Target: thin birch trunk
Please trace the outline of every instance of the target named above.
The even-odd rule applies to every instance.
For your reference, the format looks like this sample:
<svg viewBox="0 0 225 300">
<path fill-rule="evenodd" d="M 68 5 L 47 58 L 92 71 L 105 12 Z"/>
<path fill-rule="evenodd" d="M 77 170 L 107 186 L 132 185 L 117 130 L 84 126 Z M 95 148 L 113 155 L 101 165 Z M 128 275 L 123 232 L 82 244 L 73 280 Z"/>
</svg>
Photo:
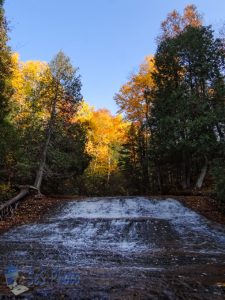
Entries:
<svg viewBox="0 0 225 300">
<path fill-rule="evenodd" d="M 195 186 L 196 189 L 201 189 L 206 175 L 207 173 L 208 165 L 208 161 L 206 157 L 205 156 L 205 161 L 203 166 L 202 167 L 201 171 L 197 179 Z"/>
</svg>

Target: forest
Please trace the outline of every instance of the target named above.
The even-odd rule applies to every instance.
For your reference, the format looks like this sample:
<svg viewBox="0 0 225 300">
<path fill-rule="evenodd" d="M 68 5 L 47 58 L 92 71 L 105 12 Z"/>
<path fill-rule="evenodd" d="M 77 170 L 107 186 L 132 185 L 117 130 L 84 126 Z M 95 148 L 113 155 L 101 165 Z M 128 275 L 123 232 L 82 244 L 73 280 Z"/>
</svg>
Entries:
<svg viewBox="0 0 225 300">
<path fill-rule="evenodd" d="M 123 195 L 151 195 L 164 194 L 168 195 L 206 193 L 218 201 L 221 205 L 225 204 L 225 51 L 225 35 L 223 30 L 217 34 L 210 25 L 205 25 L 195 5 L 186 6 L 182 15 L 175 10 L 169 13 L 161 25 L 161 30 L 156 38 L 157 46 L 156 54 L 146 57 L 136 73 L 132 74 L 116 93 L 114 99 L 118 106 L 118 115 L 113 115 L 106 109 L 96 109 L 88 104 L 88 99 L 82 99 L 82 78 L 79 73 L 79 66 L 73 66 L 69 57 L 62 51 L 55 55 L 49 63 L 34 60 L 24 62 L 20 60 L 19 54 L 12 51 L 8 44 L 9 36 L 8 23 L 5 16 L 3 0 L 0 4 L 0 191 L 0 204 L 14 197 L 22 190 L 24 195 L 33 190 L 38 195 L 85 195 L 90 196 Z"/>
</svg>

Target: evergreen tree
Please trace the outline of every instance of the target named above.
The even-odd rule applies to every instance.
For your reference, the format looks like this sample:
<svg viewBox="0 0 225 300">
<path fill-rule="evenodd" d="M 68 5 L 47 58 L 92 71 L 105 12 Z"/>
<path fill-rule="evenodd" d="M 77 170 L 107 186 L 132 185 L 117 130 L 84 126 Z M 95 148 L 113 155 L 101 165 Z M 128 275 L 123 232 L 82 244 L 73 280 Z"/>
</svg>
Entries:
<svg viewBox="0 0 225 300">
<path fill-rule="evenodd" d="M 0 4 L 0 71 L 1 69 L 0 76 L 0 123 L 4 122 L 9 110 L 9 101 L 12 91 L 10 81 L 12 72 L 11 69 L 12 65 L 11 60 L 11 53 L 10 49 L 7 45 L 8 38 L 7 31 L 7 23 L 4 14 L 3 1 L 1 1 Z"/>
<path fill-rule="evenodd" d="M 3 1 L 0 1 L 0 183 L 5 190 L 5 183 L 9 189 L 12 174 L 11 173 L 12 169 L 10 168 L 15 165 L 15 151 L 17 143 L 17 137 L 14 129 L 9 122 L 10 102 L 10 98 L 12 94 L 11 79 L 12 74 L 12 70 L 11 51 L 7 44 L 8 40 L 7 29 L 7 23 L 5 17 L 3 5 Z M 1 186 L 0 187 L 0 195 L 1 193 Z"/>
<path fill-rule="evenodd" d="M 201 188 L 207 170 L 208 164 L 213 158 L 219 136 L 224 136 L 224 63 L 221 40 L 214 40 L 212 29 L 209 27 L 197 27 L 187 26 L 183 32 L 173 38 L 169 38 L 165 39 L 159 44 L 155 59 L 155 64 L 156 70 L 153 75 L 155 83 L 155 88 L 154 95 L 155 99 L 150 120 L 152 137 L 151 148 L 151 153 L 155 159 L 155 163 L 163 166 L 164 174 L 160 175 L 161 180 L 166 178 L 166 182 L 160 184 L 171 185 L 172 182 L 180 183 L 184 189 L 193 186 Z"/>
<path fill-rule="evenodd" d="M 43 99 L 46 99 L 47 107 L 48 112 L 49 110 L 49 117 L 47 121 L 46 132 L 43 148 L 40 154 L 40 161 L 37 172 L 34 185 L 40 193 L 40 190 L 44 174 L 46 171 L 46 163 L 49 149 L 51 145 L 51 141 L 54 134 L 61 128 L 66 128 L 73 118 L 78 106 L 77 107 L 78 103 L 82 100 L 81 89 L 81 83 L 80 78 L 77 74 L 77 69 L 73 67 L 71 63 L 69 58 L 61 50 L 50 63 L 50 79 L 48 80 L 40 86 L 40 92 L 42 95 Z"/>
</svg>

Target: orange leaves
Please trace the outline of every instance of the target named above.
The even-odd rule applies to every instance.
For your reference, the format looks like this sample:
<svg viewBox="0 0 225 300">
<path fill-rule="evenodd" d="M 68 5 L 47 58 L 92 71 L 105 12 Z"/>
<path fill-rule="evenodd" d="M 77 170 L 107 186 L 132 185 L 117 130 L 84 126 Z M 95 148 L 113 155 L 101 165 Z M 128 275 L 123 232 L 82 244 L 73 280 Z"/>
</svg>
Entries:
<svg viewBox="0 0 225 300">
<path fill-rule="evenodd" d="M 145 96 L 146 91 L 151 90 L 153 86 L 152 73 L 154 69 L 154 58 L 151 56 L 146 57 L 144 63 L 140 67 L 138 74 L 132 75 L 129 81 L 121 87 L 120 91 L 116 94 L 114 98 L 116 102 L 120 108 L 120 112 L 124 112 L 128 120 L 135 121 L 142 123 L 146 116 L 149 112 L 149 102 L 148 104 L 149 99 L 146 99 L 146 94 Z"/>
<path fill-rule="evenodd" d="M 185 27 L 189 25 L 193 26 L 194 27 L 198 27 L 202 25 L 202 18 L 200 14 L 199 14 L 195 5 L 187 5 L 184 10 L 184 14 L 182 19 L 183 23 L 184 28 Z"/>
<path fill-rule="evenodd" d="M 92 156 L 92 161 L 87 171 L 88 172 L 93 175 L 98 173 L 103 175 L 113 171 L 117 169 L 118 157 L 118 147 L 125 142 L 128 123 L 123 121 L 121 115 L 112 116 L 110 112 L 105 109 L 101 109 L 96 111 L 85 102 L 83 102 L 77 115 L 77 121 L 88 124 L 88 141 L 86 146 L 86 150 L 88 154 Z"/>
<path fill-rule="evenodd" d="M 183 31 L 185 27 L 189 26 L 198 27 L 202 25 L 202 18 L 200 14 L 199 14 L 195 5 L 187 5 L 184 10 L 183 15 L 182 15 L 178 12 L 175 10 L 168 14 L 166 20 L 162 22 L 161 26 L 162 32 L 162 34 L 159 40 L 167 38 L 175 37 L 175 36 Z"/>
</svg>

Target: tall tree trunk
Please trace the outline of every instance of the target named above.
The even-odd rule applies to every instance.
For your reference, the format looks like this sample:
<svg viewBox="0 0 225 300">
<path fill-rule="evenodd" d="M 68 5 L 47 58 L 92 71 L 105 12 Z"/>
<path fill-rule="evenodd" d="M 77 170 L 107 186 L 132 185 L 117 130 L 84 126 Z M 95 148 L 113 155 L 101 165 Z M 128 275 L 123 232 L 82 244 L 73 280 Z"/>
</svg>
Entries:
<svg viewBox="0 0 225 300">
<path fill-rule="evenodd" d="M 208 161 L 206 157 L 205 156 L 205 161 L 203 166 L 202 167 L 201 171 L 197 179 L 195 186 L 196 189 L 201 189 L 206 175 L 208 167 Z"/>
<path fill-rule="evenodd" d="M 110 167 L 111 169 L 111 158 L 109 154 L 108 161 L 108 168 L 107 181 L 107 185 L 109 185 L 110 178 L 111 174 Z"/>
<path fill-rule="evenodd" d="M 162 189 L 163 185 L 161 172 L 161 168 L 162 167 L 158 166 L 157 171 L 157 176 L 158 190 L 158 191 L 161 195 L 162 193 L 163 187 Z"/>
<path fill-rule="evenodd" d="M 184 190 L 187 189 L 191 188 L 190 187 L 191 170 L 190 169 L 190 160 L 187 154 L 183 151 L 182 157 L 183 155 L 183 161 L 182 166 L 183 164 L 182 171 L 182 180 L 181 185 Z"/>
<path fill-rule="evenodd" d="M 190 163 L 189 159 L 187 159 L 186 166 L 186 183 L 187 189 L 190 189 L 191 185 L 191 172 Z"/>
<path fill-rule="evenodd" d="M 38 193 L 40 194 L 40 190 L 43 178 L 44 172 L 46 161 L 48 149 L 51 137 L 51 132 L 52 132 L 50 128 L 49 128 L 47 137 L 45 145 L 43 151 L 40 163 L 39 168 L 36 175 L 34 186 L 38 189 Z"/>
<path fill-rule="evenodd" d="M 46 163 L 47 154 L 51 138 L 52 134 L 53 126 L 54 128 L 54 123 L 56 115 L 56 106 L 58 95 L 58 86 L 57 84 L 55 96 L 52 102 L 51 113 L 51 114 L 48 126 L 46 140 L 43 150 L 40 162 L 38 171 L 37 172 L 35 180 L 34 187 L 36 187 L 38 191 L 38 194 L 41 194 L 41 191 L 40 191 L 44 173 L 44 171 Z"/>
<path fill-rule="evenodd" d="M 224 135 L 218 123 L 217 122 L 216 126 L 218 134 L 219 134 L 220 140 L 224 140 Z"/>
</svg>

